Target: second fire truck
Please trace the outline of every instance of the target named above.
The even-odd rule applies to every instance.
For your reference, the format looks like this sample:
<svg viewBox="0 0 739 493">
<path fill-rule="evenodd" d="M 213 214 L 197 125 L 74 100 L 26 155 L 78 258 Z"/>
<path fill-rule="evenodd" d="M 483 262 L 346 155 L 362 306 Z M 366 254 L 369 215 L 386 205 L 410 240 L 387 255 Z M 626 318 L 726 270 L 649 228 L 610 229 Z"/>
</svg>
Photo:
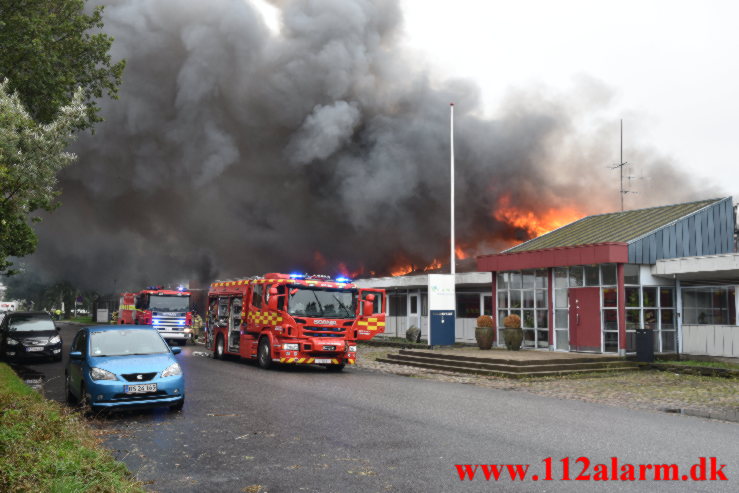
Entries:
<svg viewBox="0 0 739 493">
<path fill-rule="evenodd" d="M 232 355 L 247 359 L 255 359 L 262 368 L 269 368 L 273 363 L 294 364 L 319 364 L 333 371 L 341 371 L 347 364 L 355 364 L 357 341 L 369 339 L 385 331 L 385 290 L 360 289 L 346 279 L 330 279 L 325 276 L 303 276 L 272 273 L 260 277 L 212 283 L 209 293 L 209 303 L 206 323 L 208 334 L 207 344 L 216 358 Z"/>
<path fill-rule="evenodd" d="M 123 324 L 151 325 L 158 329 L 164 339 L 185 345 L 191 334 L 190 292 L 183 289 L 172 290 L 163 288 L 159 286 L 153 286 L 136 293 L 121 293 L 118 323 Z"/>
</svg>

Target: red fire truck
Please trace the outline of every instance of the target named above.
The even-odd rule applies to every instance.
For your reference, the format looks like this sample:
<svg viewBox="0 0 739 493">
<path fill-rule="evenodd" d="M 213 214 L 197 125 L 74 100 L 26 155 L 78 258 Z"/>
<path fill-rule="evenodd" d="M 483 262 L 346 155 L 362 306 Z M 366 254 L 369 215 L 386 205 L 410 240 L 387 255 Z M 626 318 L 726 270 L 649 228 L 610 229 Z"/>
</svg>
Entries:
<svg viewBox="0 0 739 493">
<path fill-rule="evenodd" d="M 190 292 L 181 288 L 175 290 L 165 289 L 160 286 L 153 286 L 135 293 L 121 293 L 118 320 L 118 324 L 128 324 L 151 325 L 158 329 L 163 338 L 185 345 L 191 334 Z"/>
<path fill-rule="evenodd" d="M 311 276 L 270 273 L 259 277 L 237 280 L 215 282 L 211 285 L 206 323 L 208 335 L 207 344 L 217 359 L 232 355 L 248 359 L 256 359 L 261 368 L 269 368 L 273 363 L 294 364 L 319 364 L 332 371 L 341 371 L 345 365 L 355 363 L 357 341 L 369 339 L 385 331 L 385 290 L 359 289 L 346 278 L 331 279 L 326 276 Z"/>
</svg>

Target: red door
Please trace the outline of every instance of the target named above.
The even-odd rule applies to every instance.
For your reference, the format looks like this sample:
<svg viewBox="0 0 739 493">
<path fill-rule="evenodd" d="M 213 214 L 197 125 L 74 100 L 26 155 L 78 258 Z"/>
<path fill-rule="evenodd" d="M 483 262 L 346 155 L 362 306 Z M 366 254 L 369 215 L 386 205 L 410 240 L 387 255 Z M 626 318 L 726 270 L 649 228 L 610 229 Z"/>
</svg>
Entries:
<svg viewBox="0 0 739 493">
<path fill-rule="evenodd" d="M 586 288 L 569 288 L 569 321 L 570 349 L 576 351 L 601 351 L 600 292 L 600 288 L 596 287 Z"/>
</svg>

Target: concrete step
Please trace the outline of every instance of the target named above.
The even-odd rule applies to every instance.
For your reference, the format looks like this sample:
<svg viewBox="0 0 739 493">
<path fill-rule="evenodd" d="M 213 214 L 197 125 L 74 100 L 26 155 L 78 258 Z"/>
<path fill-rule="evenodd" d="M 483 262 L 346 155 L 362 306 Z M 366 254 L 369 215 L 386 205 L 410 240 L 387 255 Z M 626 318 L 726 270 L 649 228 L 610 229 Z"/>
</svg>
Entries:
<svg viewBox="0 0 739 493">
<path fill-rule="evenodd" d="M 616 366 L 605 368 L 598 368 L 582 370 L 580 369 L 568 369 L 541 371 L 533 371 L 519 372 L 483 369 L 460 366 L 452 366 L 444 364 L 410 361 L 399 359 L 379 358 L 375 361 L 386 363 L 430 369 L 446 372 L 483 375 L 490 376 L 499 376 L 512 378 L 542 377 L 571 375 L 583 373 L 604 373 L 626 371 L 635 371 L 639 369 L 639 365 L 632 365 Z"/>
<path fill-rule="evenodd" d="M 568 360 L 560 360 L 556 362 L 549 360 L 540 361 L 541 364 L 524 366 L 507 364 L 506 362 L 493 360 L 481 360 L 475 361 L 468 359 L 464 360 L 436 358 L 431 358 L 424 356 L 400 354 L 389 354 L 386 359 L 398 361 L 412 362 L 441 365 L 461 368 L 519 373 L 538 371 L 578 370 L 585 371 L 597 369 L 606 369 L 614 367 L 620 368 L 634 366 L 638 366 L 636 363 L 622 360 L 589 362 L 576 362 L 572 363 Z"/>
<path fill-rule="evenodd" d="M 495 350 L 485 351 L 479 356 L 461 355 L 457 355 L 433 351 L 411 350 L 400 350 L 399 354 L 404 355 L 449 360 L 466 361 L 482 363 L 504 364 L 515 366 L 535 366 L 543 364 L 579 363 L 622 362 L 623 358 L 616 356 L 596 356 L 590 357 L 586 356 L 569 358 L 552 358 L 542 359 L 520 360 L 510 359 L 506 357 L 506 352 Z"/>
</svg>

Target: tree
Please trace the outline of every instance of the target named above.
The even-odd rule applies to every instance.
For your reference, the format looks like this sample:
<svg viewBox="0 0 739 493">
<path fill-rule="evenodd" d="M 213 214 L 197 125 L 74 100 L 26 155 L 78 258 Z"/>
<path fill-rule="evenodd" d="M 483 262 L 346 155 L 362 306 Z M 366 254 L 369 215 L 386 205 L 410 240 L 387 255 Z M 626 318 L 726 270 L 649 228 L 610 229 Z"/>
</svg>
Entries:
<svg viewBox="0 0 739 493">
<path fill-rule="evenodd" d="M 22 256 L 34 252 L 36 245 L 36 236 L 29 222 L 29 215 L 38 210 L 52 211 L 57 205 L 56 173 L 77 158 L 74 154 L 65 151 L 72 139 L 74 129 L 84 126 L 88 120 L 88 112 L 83 103 L 83 92 L 80 88 L 73 96 L 71 103 L 61 108 L 55 119 L 45 124 L 37 123 L 25 109 L 18 95 L 8 93 L 8 81 L 0 81 L 0 274 L 13 274 L 8 256 Z M 35 216 L 30 222 L 39 221 Z"/>
<path fill-rule="evenodd" d="M 81 86 L 88 117 L 80 128 L 88 128 L 100 120 L 96 100 L 106 94 L 113 98 L 117 98 L 117 89 L 120 84 L 125 61 L 112 64 L 109 52 L 113 38 L 101 32 L 90 32 L 103 28 L 102 15 L 103 7 L 96 7 L 89 15 L 84 12 L 85 0 L 0 0 L 0 80 L 8 78 L 10 91 L 16 91 L 33 118 L 42 123 L 52 122 L 60 107 L 69 105 L 76 90 Z"/>
</svg>

